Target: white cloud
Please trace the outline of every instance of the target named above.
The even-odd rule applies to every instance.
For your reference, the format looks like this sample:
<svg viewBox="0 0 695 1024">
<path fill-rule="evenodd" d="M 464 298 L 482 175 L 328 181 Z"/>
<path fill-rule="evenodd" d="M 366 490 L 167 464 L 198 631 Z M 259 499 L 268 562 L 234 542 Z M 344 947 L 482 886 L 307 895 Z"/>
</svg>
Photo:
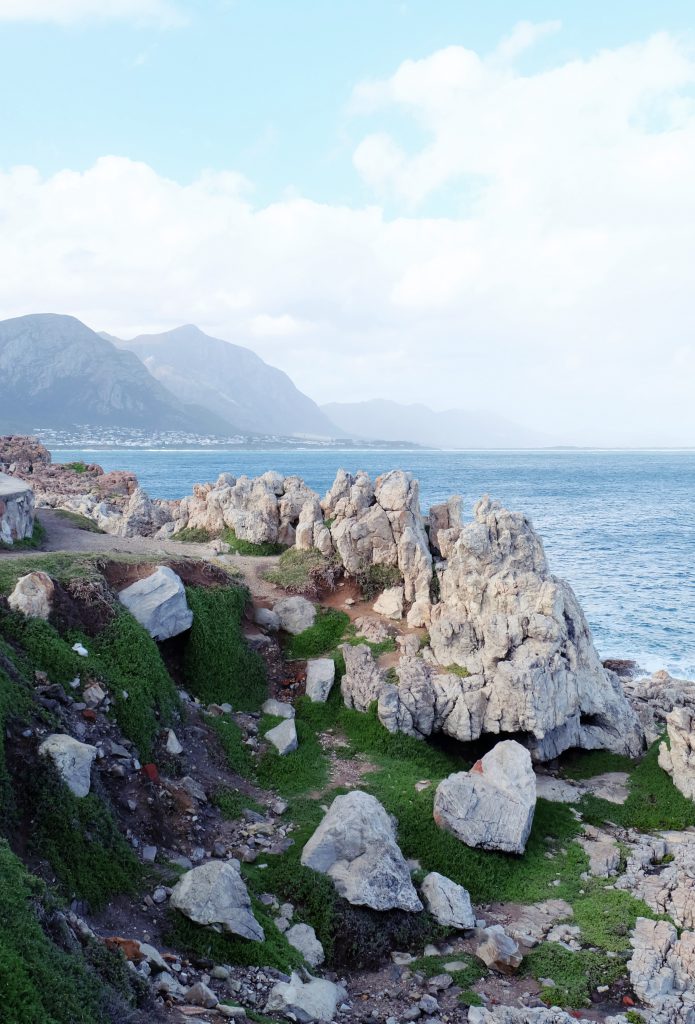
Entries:
<svg viewBox="0 0 695 1024">
<path fill-rule="evenodd" d="M 535 23 L 528 21 L 522 21 L 516 24 L 508 37 L 504 38 L 493 53 L 493 57 L 502 60 L 512 60 L 531 47 L 541 39 L 559 32 L 561 28 L 561 21 L 554 20 L 541 23 Z"/>
<path fill-rule="evenodd" d="M 107 156 L 83 173 L 65 171 L 44 179 L 31 167 L 0 174 L 0 308 L 6 316 L 40 310 L 71 312 L 98 328 L 125 335 L 193 321 L 212 333 L 252 347 L 290 373 L 299 385 L 321 401 L 383 396 L 435 405 L 493 408 L 566 442 L 695 444 L 693 267 L 695 263 L 695 109 L 690 94 L 695 77 L 695 59 L 677 39 L 660 34 L 649 40 L 526 76 L 492 58 L 452 48 L 400 66 L 391 78 L 361 87 L 358 101 L 385 113 L 381 141 L 361 145 L 362 172 L 381 189 L 406 199 L 401 216 L 387 217 L 381 207 L 320 204 L 293 194 L 259 209 L 246 181 L 236 174 L 205 174 L 187 186 L 166 179 L 144 164 Z M 393 105 L 414 117 L 428 135 L 419 149 L 397 140 L 386 130 Z M 434 217 L 423 211 L 444 185 L 450 215 Z"/>
<path fill-rule="evenodd" d="M 47 22 L 62 24 L 69 24 L 85 20 L 97 20 L 124 19 L 138 23 L 158 23 L 168 27 L 185 23 L 186 18 L 179 6 L 166 0 L 0 0 L 0 21 Z"/>
</svg>

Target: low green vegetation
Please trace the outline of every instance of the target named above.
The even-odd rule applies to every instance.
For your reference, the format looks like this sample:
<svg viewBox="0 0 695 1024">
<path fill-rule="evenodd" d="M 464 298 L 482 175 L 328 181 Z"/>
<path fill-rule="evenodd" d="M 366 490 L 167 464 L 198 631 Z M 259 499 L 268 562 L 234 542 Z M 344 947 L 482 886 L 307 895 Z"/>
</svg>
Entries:
<svg viewBox="0 0 695 1024">
<path fill-rule="evenodd" d="M 106 533 L 94 521 L 78 513 L 64 509 L 55 509 L 55 515 L 69 523 L 76 528 L 88 532 L 99 534 Z"/>
<path fill-rule="evenodd" d="M 255 763 L 248 747 L 244 744 L 242 731 L 234 720 L 226 715 L 212 718 L 208 721 L 212 729 L 216 732 L 230 769 L 245 778 L 253 778 L 255 771 Z"/>
<path fill-rule="evenodd" d="M 636 766 L 636 762 L 625 756 L 603 750 L 585 751 L 574 749 L 563 755 L 561 762 L 562 773 L 568 778 L 576 780 L 583 780 L 607 773 L 614 772 L 624 772 L 631 773 Z"/>
<path fill-rule="evenodd" d="M 529 953 L 522 964 L 525 971 L 537 979 L 551 979 L 555 984 L 542 989 L 541 998 L 549 1005 L 576 1008 L 590 1005 L 590 995 L 599 986 L 610 985 L 625 975 L 625 962 L 619 958 L 611 958 L 604 953 L 586 950 L 572 951 L 557 943 L 544 942 Z"/>
<path fill-rule="evenodd" d="M 204 528 L 198 527 L 185 527 L 172 536 L 172 540 L 181 542 L 198 543 L 207 543 L 213 539 L 212 534 Z"/>
<path fill-rule="evenodd" d="M 643 759 L 632 771 L 629 781 L 630 794 L 626 802 L 621 805 L 609 802 L 588 794 L 583 797 L 579 807 L 586 821 L 599 826 L 607 821 L 626 827 L 630 827 L 646 831 L 664 829 L 682 830 L 695 825 L 695 804 L 676 789 L 670 777 L 658 764 L 658 753 L 659 741 L 652 746 Z"/>
<path fill-rule="evenodd" d="M 334 609 L 325 609 L 319 608 L 314 625 L 300 634 L 288 638 L 285 649 L 286 658 L 303 660 L 327 655 L 334 650 L 343 637 L 350 621 L 347 613 Z"/>
<path fill-rule="evenodd" d="M 257 767 L 256 779 L 261 786 L 275 790 L 286 797 L 295 796 L 305 792 L 322 789 L 328 780 L 327 761 L 314 729 L 307 723 L 298 718 L 296 725 L 298 740 L 298 750 L 281 756 L 271 744 Z M 260 732 L 262 736 L 272 727 L 281 723 L 282 719 L 265 716 L 261 719 Z"/>
<path fill-rule="evenodd" d="M 37 549 L 41 546 L 45 539 L 45 529 L 37 517 L 36 518 L 31 536 L 14 542 L 10 545 L 0 540 L 0 550 L 9 550 L 13 551 Z"/>
<path fill-rule="evenodd" d="M 471 991 L 472 986 L 481 978 L 485 976 L 487 972 L 481 961 L 471 955 L 463 953 L 457 953 L 444 956 L 423 957 L 410 964 L 410 970 L 418 972 L 428 978 L 447 973 L 453 978 L 454 984 L 462 988 L 461 1001 L 468 1005 L 479 1005 L 481 1001 L 478 995 Z M 453 962 L 461 963 L 466 965 L 457 970 L 446 970 L 446 965 Z"/>
<path fill-rule="evenodd" d="M 242 817 L 244 810 L 250 810 L 261 814 L 265 809 L 252 798 L 237 790 L 233 790 L 228 788 L 223 788 L 213 795 L 213 802 L 220 810 L 224 818 L 228 820 L 235 820 Z"/>
<path fill-rule="evenodd" d="M 399 585 L 404 581 L 398 567 L 378 564 L 370 564 L 357 573 L 355 578 L 364 600 L 370 601 L 377 597 L 383 590 Z"/>
<path fill-rule="evenodd" d="M 467 678 L 470 674 L 467 668 L 460 666 L 456 664 L 452 663 L 444 669 L 444 673 L 451 674 L 455 675 L 462 678 Z"/>
<path fill-rule="evenodd" d="M 383 654 L 393 652 L 397 650 L 397 645 L 394 637 L 389 636 L 382 641 L 376 642 L 367 640 L 365 637 L 359 635 L 356 628 L 353 624 L 348 624 L 343 640 L 352 646 L 364 644 L 369 647 L 374 657 L 377 658 Z"/>
<path fill-rule="evenodd" d="M 78 952 L 65 953 L 54 944 L 41 927 L 36 910 L 46 911 L 46 895 L 42 884 L 29 874 L 4 841 L 0 840 L 0 995 L 3 1019 L 14 1024 L 103 1024 L 125 1020 L 136 1002 L 136 990 L 132 987 L 130 972 L 124 959 L 108 952 L 101 944 L 90 946 L 84 955 Z M 98 972 L 105 976 L 112 984 L 105 984 Z"/>
<path fill-rule="evenodd" d="M 231 550 L 242 555 L 254 556 L 258 557 L 280 555 L 285 549 L 285 545 L 277 543 L 265 542 L 260 544 L 256 544 L 246 540 L 237 537 L 235 532 L 232 528 L 228 528 L 221 532 L 221 539 L 230 546 Z"/>
<path fill-rule="evenodd" d="M 326 558 L 318 549 L 298 549 L 292 546 L 282 553 L 277 566 L 264 573 L 265 579 L 290 593 L 317 596 L 323 588 L 332 586 L 338 569 L 338 562 L 333 558 Z"/>
<path fill-rule="evenodd" d="M 609 888 L 605 882 L 597 879 L 584 885 L 584 893 L 576 898 L 573 904 L 574 914 L 572 922 L 580 927 L 584 944 L 598 947 L 606 952 L 625 953 L 630 950 L 629 936 L 638 917 L 653 918 L 657 917 L 645 903 L 626 891 Z"/>
<path fill-rule="evenodd" d="M 183 663 L 186 684 L 192 693 L 205 703 L 230 703 L 235 711 L 256 711 L 268 694 L 264 662 L 258 653 L 249 649 L 242 632 L 242 620 L 249 593 L 242 587 L 232 585 L 225 587 L 187 587 L 187 599 L 193 614 L 193 623 L 185 648 Z"/>
<path fill-rule="evenodd" d="M 67 463 L 66 462 L 65 467 L 72 470 L 78 474 L 83 474 L 87 472 L 88 468 L 86 464 L 82 461 L 77 461 L 73 462 Z"/>
</svg>

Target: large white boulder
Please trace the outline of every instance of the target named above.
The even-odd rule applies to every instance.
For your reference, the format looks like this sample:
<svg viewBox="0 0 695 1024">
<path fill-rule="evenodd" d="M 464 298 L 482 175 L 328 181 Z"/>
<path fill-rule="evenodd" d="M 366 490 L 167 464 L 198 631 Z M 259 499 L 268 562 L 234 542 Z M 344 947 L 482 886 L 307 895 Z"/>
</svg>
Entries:
<svg viewBox="0 0 695 1024">
<path fill-rule="evenodd" d="M 376 910 L 400 909 L 413 912 L 423 909 L 412 882 L 409 869 L 397 843 L 394 822 L 376 798 L 364 792 L 356 790 L 348 794 L 336 797 L 321 823 L 304 848 L 301 858 L 302 864 L 330 877 L 338 893 L 354 905 L 364 905 Z"/>
<path fill-rule="evenodd" d="M 177 574 L 167 566 L 158 566 L 151 575 L 137 581 L 120 592 L 119 599 L 122 603 L 155 640 L 163 641 L 188 630 L 193 623 L 193 613 L 188 607 L 183 583 Z"/>
<path fill-rule="evenodd" d="M 298 635 L 314 625 L 316 617 L 316 607 L 304 597 L 298 596 L 290 596 L 282 599 L 275 604 L 273 610 L 278 617 L 280 628 L 293 635 Z"/>
<path fill-rule="evenodd" d="M 12 592 L 8 598 L 8 604 L 13 610 L 18 611 L 31 618 L 37 618 L 48 620 L 52 610 L 55 593 L 55 584 L 49 575 L 41 571 L 33 571 L 19 578 Z"/>
<path fill-rule="evenodd" d="M 475 925 L 475 918 L 469 894 L 465 888 L 446 877 L 436 872 L 430 872 L 421 883 L 421 893 L 424 898 L 425 906 L 439 924 L 459 929 L 472 929 Z"/>
<path fill-rule="evenodd" d="M 264 941 L 264 932 L 252 913 L 251 902 L 246 886 L 237 868 L 230 861 L 210 860 L 186 872 L 173 889 L 170 899 L 170 905 L 194 922 L 220 931 L 224 930 L 253 941 Z"/>
<path fill-rule="evenodd" d="M 670 775 L 676 788 L 689 799 L 695 800 L 695 713 L 688 707 L 675 707 L 666 717 L 668 744 L 661 742 L 659 749 L 658 762 L 662 769 Z"/>
<path fill-rule="evenodd" d="M 278 1013 L 302 1024 L 312 1024 L 312 1022 L 330 1022 L 334 1020 L 338 1006 L 347 998 L 347 992 L 343 987 L 325 979 L 310 977 L 305 982 L 298 974 L 293 972 L 289 982 L 278 982 L 272 988 L 264 1011 L 271 1015 Z"/>
<path fill-rule="evenodd" d="M 467 772 L 454 773 L 440 783 L 435 794 L 434 819 L 439 826 L 451 832 L 469 846 L 522 854 L 532 826 L 536 802 L 536 783 L 529 751 L 515 741 L 508 740 L 499 743 Z"/>
<path fill-rule="evenodd" d="M 403 586 L 394 586 L 386 589 L 382 592 L 373 605 L 373 611 L 382 616 L 396 620 L 402 619 L 404 610 L 404 590 Z"/>
<path fill-rule="evenodd" d="M 541 541 L 524 515 L 510 512 L 486 498 L 474 507 L 474 521 L 462 527 L 439 574 L 441 602 L 433 607 L 429 626 L 430 644 L 437 662 L 443 666 L 457 665 L 469 674 L 460 684 L 449 732 L 465 742 L 484 733 L 526 733 L 535 758 L 547 761 L 569 747 L 604 748 L 634 756 L 642 751 L 642 731 L 616 676 L 603 668 L 584 616 L 571 587 L 550 573 Z"/>
<path fill-rule="evenodd" d="M 307 666 L 306 694 L 312 702 L 326 702 L 334 682 L 336 669 L 334 660 L 330 658 L 320 658 L 308 661 Z"/>
<path fill-rule="evenodd" d="M 285 933 L 285 937 L 290 944 L 301 953 L 307 963 L 315 968 L 324 962 L 325 956 L 323 946 L 317 937 L 313 927 L 304 923 L 299 923 L 290 927 Z"/>
<path fill-rule="evenodd" d="M 34 496 L 32 488 L 22 480 L 16 477 L 0 472 L 0 543 L 11 546 L 32 536 L 34 527 Z"/>
<path fill-rule="evenodd" d="M 63 781 L 76 797 L 82 798 L 88 795 L 91 785 L 91 767 L 97 755 L 96 747 L 81 742 L 66 734 L 51 734 L 39 747 L 39 755 L 50 757 Z"/>
</svg>

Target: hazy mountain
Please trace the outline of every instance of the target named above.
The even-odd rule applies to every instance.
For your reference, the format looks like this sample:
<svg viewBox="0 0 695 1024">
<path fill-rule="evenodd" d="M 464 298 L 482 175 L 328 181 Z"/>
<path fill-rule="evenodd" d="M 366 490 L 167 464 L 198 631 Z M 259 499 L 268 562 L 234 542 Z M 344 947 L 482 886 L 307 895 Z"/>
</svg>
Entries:
<svg viewBox="0 0 695 1024">
<path fill-rule="evenodd" d="M 551 444 L 552 440 L 493 414 L 455 409 L 437 412 L 422 404 L 402 404 L 392 401 L 376 399 L 357 403 L 332 403 L 321 406 L 323 411 L 346 435 L 358 437 L 376 437 L 388 441 L 406 441 L 435 448 L 526 448 Z"/>
<path fill-rule="evenodd" d="M 0 431 L 29 431 L 36 427 L 68 428 L 78 424 L 229 434 L 230 427 L 216 415 L 205 410 L 188 407 L 151 376 L 134 354 L 121 350 L 73 317 L 54 314 L 33 314 L 0 322 Z"/>
<path fill-rule="evenodd" d="M 193 325 L 186 325 L 161 334 L 143 335 L 128 341 L 113 339 L 114 343 L 135 353 L 142 361 L 152 375 L 183 401 L 199 404 L 249 431 L 293 435 L 339 436 L 339 431 L 313 401 L 297 389 L 287 374 L 267 364 L 251 350 L 207 335 Z"/>
</svg>

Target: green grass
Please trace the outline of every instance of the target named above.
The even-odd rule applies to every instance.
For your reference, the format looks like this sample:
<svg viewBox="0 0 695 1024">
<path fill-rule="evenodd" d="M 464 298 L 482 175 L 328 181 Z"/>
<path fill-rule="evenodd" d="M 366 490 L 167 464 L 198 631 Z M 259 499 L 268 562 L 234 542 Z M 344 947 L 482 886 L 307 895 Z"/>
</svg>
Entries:
<svg viewBox="0 0 695 1024">
<path fill-rule="evenodd" d="M 230 528 L 226 528 L 221 534 L 221 539 L 229 545 L 232 551 L 244 555 L 262 557 L 272 556 L 281 554 L 286 550 L 286 546 L 278 543 L 265 542 L 260 544 L 256 544 L 237 537 L 235 531 Z"/>
<path fill-rule="evenodd" d="M 250 810 L 260 813 L 264 813 L 265 809 L 257 802 L 252 798 L 239 791 L 225 788 L 213 794 L 212 801 L 220 810 L 224 818 L 228 820 L 235 820 L 242 817 L 244 810 Z"/>
<path fill-rule="evenodd" d="M 631 773 L 635 768 L 637 763 L 626 756 L 613 753 L 605 750 L 581 751 L 575 749 L 564 754 L 561 761 L 561 773 L 568 778 L 576 780 L 583 780 L 588 779 L 611 772 L 624 772 Z"/>
<path fill-rule="evenodd" d="M 16 541 L 11 544 L 0 541 L 0 550 L 8 550 L 12 551 L 23 550 L 29 550 L 39 548 L 45 539 L 45 528 L 36 517 L 31 537 Z"/>
<path fill-rule="evenodd" d="M 92 520 L 78 513 L 64 509 L 56 509 L 55 514 L 60 518 L 68 522 L 78 529 L 97 534 L 104 534 L 105 532 Z"/>
<path fill-rule="evenodd" d="M 523 969 L 535 978 L 551 978 L 556 986 L 541 990 L 541 998 L 549 1005 L 573 1008 L 579 1008 L 590 1005 L 590 994 L 599 986 L 612 984 L 626 974 L 625 962 L 619 958 L 610 958 L 604 953 L 585 950 L 571 951 L 557 943 L 545 942 L 531 951 L 525 959 Z"/>
<path fill-rule="evenodd" d="M 83 474 L 87 472 L 88 466 L 82 461 L 73 462 L 64 464 L 66 468 L 70 469 L 79 474 Z"/>
<path fill-rule="evenodd" d="M 409 965 L 409 970 L 417 972 L 428 978 L 447 973 L 453 978 L 454 984 L 464 990 L 461 994 L 461 1001 L 469 1005 L 480 1005 L 481 999 L 469 989 L 481 978 L 487 974 L 486 969 L 481 962 L 470 954 L 460 953 L 441 956 L 423 957 L 418 959 Z M 467 964 L 464 968 L 454 971 L 445 971 L 445 965 L 455 961 Z"/>
<path fill-rule="evenodd" d="M 591 795 L 584 795 L 578 807 L 588 823 L 600 825 L 607 821 L 626 827 L 630 827 L 646 831 L 664 829 L 682 830 L 695 825 L 695 804 L 676 789 L 669 775 L 658 766 L 658 754 L 659 742 L 657 741 L 633 770 L 628 783 L 630 792 L 627 801 L 622 805 L 611 803 Z"/>
<path fill-rule="evenodd" d="M 443 670 L 446 674 L 453 674 L 462 678 L 467 678 L 470 674 L 467 668 L 452 663 Z"/>
<path fill-rule="evenodd" d="M 0 639 L 0 827 L 8 828 L 15 811 L 14 793 L 6 763 L 5 752 L 6 731 L 14 719 L 27 719 L 31 706 L 31 701 L 28 689 L 19 679 L 11 678 L 9 672 L 16 673 L 14 662 L 9 648 Z"/>
<path fill-rule="evenodd" d="M 103 556 L 83 553 L 49 552 L 34 556 L 29 555 L 22 558 L 4 559 L 0 557 L 0 594 L 9 594 L 15 586 L 18 578 L 32 571 L 43 571 L 59 582 L 66 582 L 71 579 L 82 578 L 100 581 L 102 577 L 97 564 Z M 111 554 L 108 559 L 115 561 L 142 564 L 149 561 L 142 556 Z"/>
<path fill-rule="evenodd" d="M 377 658 L 383 654 L 396 651 L 398 648 L 395 638 L 390 636 L 379 642 L 370 641 L 358 634 L 356 627 L 352 624 L 348 624 L 343 641 L 353 646 L 364 644 L 369 647 L 374 657 Z"/>
<path fill-rule="evenodd" d="M 242 631 L 242 619 L 248 599 L 248 593 L 243 587 L 231 586 L 210 588 L 187 587 L 188 602 L 193 614 L 193 622 L 184 653 L 184 671 L 187 687 L 204 703 L 230 703 L 235 711 L 256 711 L 267 697 L 267 683 L 263 659 L 248 647 Z"/>
<path fill-rule="evenodd" d="M 120 834 L 111 814 L 97 796 L 91 793 L 83 798 L 76 798 L 46 765 L 33 772 L 24 799 L 31 808 L 33 820 L 30 846 L 34 852 L 49 862 L 66 897 L 85 899 L 95 911 L 105 905 L 111 896 L 117 893 L 135 894 L 143 880 L 142 868 L 130 846 Z"/>
<path fill-rule="evenodd" d="M 356 580 L 364 600 L 370 601 L 384 590 L 402 584 L 403 580 L 402 575 L 398 567 L 378 564 L 372 564 L 356 574 Z"/>
<path fill-rule="evenodd" d="M 212 538 L 212 534 L 204 528 L 198 527 L 185 527 L 172 536 L 172 540 L 183 542 L 200 543 L 208 543 Z"/>
<path fill-rule="evenodd" d="M 209 722 L 212 729 L 216 732 L 230 769 L 245 778 L 253 778 L 255 774 L 255 763 L 248 747 L 244 746 L 242 730 L 229 716 L 210 717 Z"/>
<path fill-rule="evenodd" d="M 275 790 L 286 797 L 294 796 L 314 790 L 320 789 L 326 784 L 328 777 L 327 760 L 317 738 L 315 730 L 307 723 L 297 719 L 296 724 L 298 740 L 298 750 L 281 756 L 271 744 L 258 765 L 256 778 L 259 784 L 265 788 Z M 264 716 L 260 726 L 260 732 L 263 736 L 270 728 L 280 723 L 283 719 Z"/>
<path fill-rule="evenodd" d="M 580 927 L 584 944 L 591 946 L 596 946 L 605 951 L 623 953 L 631 950 L 629 936 L 638 917 L 654 918 L 658 916 L 653 913 L 646 903 L 634 897 L 627 891 L 606 888 L 606 881 L 597 879 L 584 884 L 585 894 L 576 898 L 573 904 L 574 914 L 572 922 Z"/>
<path fill-rule="evenodd" d="M 0 1003 L 3 1019 L 12 1024 L 100 1024 L 128 1019 L 127 1003 L 132 1008 L 135 1001 L 124 959 L 108 953 L 104 947 L 90 947 L 84 957 L 79 951 L 68 954 L 59 949 L 41 928 L 36 912 L 45 902 L 45 891 L 41 883 L 30 875 L 4 842 L 0 840 Z M 105 986 L 95 971 L 95 967 L 120 984 L 119 988 L 126 1002 L 110 987 Z"/>
<path fill-rule="evenodd" d="M 309 549 L 298 549 L 293 547 L 284 551 L 281 555 L 277 566 L 266 571 L 264 578 L 270 582 L 292 593 L 303 593 L 307 590 L 314 588 L 316 576 L 331 568 L 332 561 L 315 548 Z"/>
<path fill-rule="evenodd" d="M 287 658 L 303 660 L 322 656 L 332 652 L 343 637 L 350 620 L 348 615 L 344 612 L 333 609 L 319 609 L 313 626 L 298 635 L 289 637 L 286 644 L 285 653 Z"/>
</svg>

